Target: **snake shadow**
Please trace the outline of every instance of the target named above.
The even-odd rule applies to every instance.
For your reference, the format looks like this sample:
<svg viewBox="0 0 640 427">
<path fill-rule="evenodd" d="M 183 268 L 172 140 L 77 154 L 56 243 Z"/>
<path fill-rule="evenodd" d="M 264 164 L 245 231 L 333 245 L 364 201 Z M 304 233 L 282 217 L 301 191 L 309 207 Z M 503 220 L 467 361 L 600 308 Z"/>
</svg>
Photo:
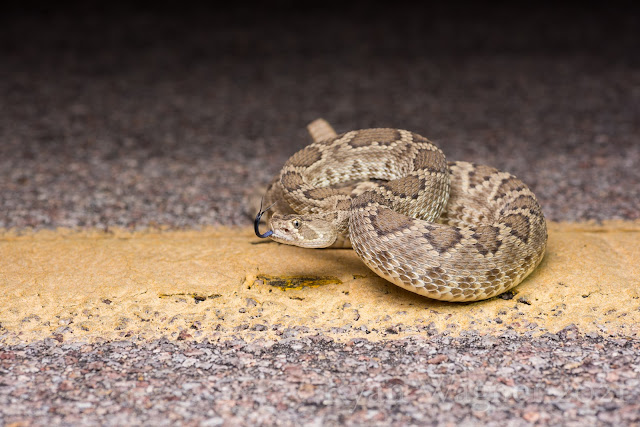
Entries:
<svg viewBox="0 0 640 427">
<path fill-rule="evenodd" d="M 329 265 L 333 264 L 338 265 L 343 269 L 352 273 L 354 279 L 366 279 L 366 283 L 361 283 L 362 286 L 369 286 L 377 288 L 380 292 L 388 295 L 391 300 L 396 302 L 400 306 L 404 305 L 417 306 L 431 309 L 440 308 L 456 308 L 482 303 L 497 298 L 501 298 L 501 295 L 486 300 L 466 302 L 454 302 L 442 301 L 426 297 L 407 290 L 396 285 L 379 276 L 373 271 L 367 267 L 361 259 L 350 249 L 321 249 L 315 251 L 314 256 L 322 261 L 324 265 Z M 318 271 L 319 275 L 326 274 L 326 267 L 322 271 Z M 311 270 L 306 270 L 307 275 L 314 274 Z M 511 299 L 511 295 L 508 295 L 502 299 Z M 300 250 L 311 250 L 305 248 Z"/>
</svg>

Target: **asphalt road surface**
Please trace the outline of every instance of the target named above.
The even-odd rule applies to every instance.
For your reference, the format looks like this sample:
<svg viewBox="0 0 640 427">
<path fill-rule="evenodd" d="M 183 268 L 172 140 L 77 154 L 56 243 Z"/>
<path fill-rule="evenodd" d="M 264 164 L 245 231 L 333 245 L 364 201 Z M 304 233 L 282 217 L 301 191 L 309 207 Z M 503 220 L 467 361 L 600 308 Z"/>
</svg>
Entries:
<svg viewBox="0 0 640 427">
<path fill-rule="evenodd" d="M 373 8 L 364 2 L 349 6 L 296 9 L 284 1 L 271 5 L 248 5 L 218 9 L 163 7 L 156 8 L 34 5 L 32 10 L 9 8 L 0 20 L 0 228 L 141 228 L 156 226 L 248 225 L 245 200 L 254 188 L 265 185 L 291 154 L 309 142 L 304 126 L 317 117 L 327 118 L 338 131 L 384 126 L 411 129 L 435 141 L 449 158 L 485 163 L 516 174 L 535 191 L 549 221 L 640 219 L 640 60 L 639 21 L 636 9 L 474 5 Z M 61 341 L 60 337 L 19 345 L 0 344 L 0 425 L 121 425 L 392 424 L 507 425 L 554 424 L 579 425 L 640 424 L 639 338 L 585 334 L 573 328 L 540 337 L 515 335 L 450 337 L 438 331 L 408 340 L 337 342 L 324 336 L 304 337 L 302 325 L 295 325 L 277 341 L 194 342 L 188 338 L 147 342 L 124 336 L 122 341 L 87 343 Z"/>
</svg>

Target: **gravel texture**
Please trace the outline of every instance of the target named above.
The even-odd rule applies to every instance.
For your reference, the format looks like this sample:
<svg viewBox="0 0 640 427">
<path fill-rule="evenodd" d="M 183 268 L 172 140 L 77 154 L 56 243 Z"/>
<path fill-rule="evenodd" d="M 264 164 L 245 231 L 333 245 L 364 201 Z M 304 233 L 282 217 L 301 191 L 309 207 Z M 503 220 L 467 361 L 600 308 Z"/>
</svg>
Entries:
<svg viewBox="0 0 640 427">
<path fill-rule="evenodd" d="M 449 158 L 489 164 L 516 174 L 534 189 L 549 220 L 634 219 L 640 218 L 640 119 L 640 90 L 638 14 L 617 8 L 526 8 L 478 6 L 461 7 L 379 8 L 357 2 L 347 8 L 295 10 L 287 2 L 214 10 L 159 9 L 154 13 L 136 7 L 68 10 L 43 6 L 39 15 L 9 9 L 0 20 L 0 180 L 0 228 L 195 226 L 247 224 L 244 198 L 253 188 L 265 185 L 291 154 L 308 143 L 305 124 L 322 115 L 340 131 L 383 126 L 407 128 L 433 139 Z"/>
<path fill-rule="evenodd" d="M 571 326 L 560 332 L 531 339 L 508 333 L 498 337 L 470 334 L 456 339 L 441 335 L 378 343 L 358 339 L 342 345 L 322 336 L 284 339 L 277 342 L 235 340 L 219 343 L 159 340 L 151 342 L 123 341 L 96 344 L 66 343 L 48 339 L 28 345 L 6 347 L 0 350 L 0 425 L 201 425 L 205 426 L 232 425 L 486 425 L 630 425 L 640 423 L 640 341 L 612 340 L 593 335 L 584 336 Z"/>
<path fill-rule="evenodd" d="M 490 6 L 486 4 L 377 9 L 362 1 L 338 8 L 295 10 L 285 1 L 264 5 L 241 5 L 217 10 L 162 8 L 153 13 L 133 6 L 40 6 L 38 14 L 5 6 L 0 20 L 0 228 L 197 226 L 247 224 L 245 201 L 253 188 L 264 185 L 292 153 L 308 143 L 304 125 L 322 115 L 340 131 L 377 126 L 404 127 L 436 141 L 449 158 L 489 164 L 516 174 L 536 191 L 548 220 L 640 219 L 640 72 L 637 10 L 603 5 L 598 8 Z M 401 341 L 335 343 L 323 337 L 257 342 L 122 341 L 87 344 L 53 340 L 0 348 L 0 425 L 111 425 L 330 424 L 377 425 L 399 424 L 500 425 L 560 424 L 577 425 L 640 424 L 640 342 L 582 334 L 572 329 L 538 338 L 513 335 L 453 338 L 436 335 Z"/>
</svg>

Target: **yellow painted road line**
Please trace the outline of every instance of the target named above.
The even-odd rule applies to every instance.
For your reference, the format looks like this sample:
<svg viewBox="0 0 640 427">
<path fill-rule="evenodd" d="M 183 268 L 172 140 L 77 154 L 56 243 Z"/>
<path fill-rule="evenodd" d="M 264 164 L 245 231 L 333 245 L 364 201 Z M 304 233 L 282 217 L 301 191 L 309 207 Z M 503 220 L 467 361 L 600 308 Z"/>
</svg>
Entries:
<svg viewBox="0 0 640 427">
<path fill-rule="evenodd" d="M 622 336 L 636 336 L 640 330 L 640 224 L 636 222 L 610 222 L 603 225 L 550 223 L 548 251 L 540 267 L 514 290 L 512 299 L 495 298 L 487 301 L 466 304 L 437 302 L 409 293 L 381 279 L 365 267 L 352 250 L 308 250 L 258 240 L 250 229 L 213 228 L 185 231 L 110 232 L 65 230 L 16 233 L 9 231 L 0 232 L 0 342 L 27 342 L 48 337 L 67 340 L 119 339 L 134 336 L 151 339 L 156 337 L 226 339 L 236 336 L 246 339 L 273 339 L 287 334 L 287 328 L 298 333 L 321 333 L 345 340 L 357 337 L 372 339 L 449 331 L 453 336 L 471 328 L 484 334 L 512 329 L 519 333 L 557 331 L 573 323 L 583 332 L 593 331 Z"/>
</svg>

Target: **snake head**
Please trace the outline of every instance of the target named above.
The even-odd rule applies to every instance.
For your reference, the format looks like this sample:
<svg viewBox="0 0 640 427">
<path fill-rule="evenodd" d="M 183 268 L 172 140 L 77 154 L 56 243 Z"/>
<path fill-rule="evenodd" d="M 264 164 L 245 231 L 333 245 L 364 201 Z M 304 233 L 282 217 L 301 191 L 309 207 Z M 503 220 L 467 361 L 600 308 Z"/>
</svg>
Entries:
<svg viewBox="0 0 640 427">
<path fill-rule="evenodd" d="M 335 227 L 329 219 L 325 215 L 319 214 L 307 214 L 303 215 L 293 214 L 274 214 L 270 220 L 272 233 L 269 237 L 278 242 L 308 248 L 321 248 L 331 246 L 336 240 L 338 235 Z"/>
</svg>

